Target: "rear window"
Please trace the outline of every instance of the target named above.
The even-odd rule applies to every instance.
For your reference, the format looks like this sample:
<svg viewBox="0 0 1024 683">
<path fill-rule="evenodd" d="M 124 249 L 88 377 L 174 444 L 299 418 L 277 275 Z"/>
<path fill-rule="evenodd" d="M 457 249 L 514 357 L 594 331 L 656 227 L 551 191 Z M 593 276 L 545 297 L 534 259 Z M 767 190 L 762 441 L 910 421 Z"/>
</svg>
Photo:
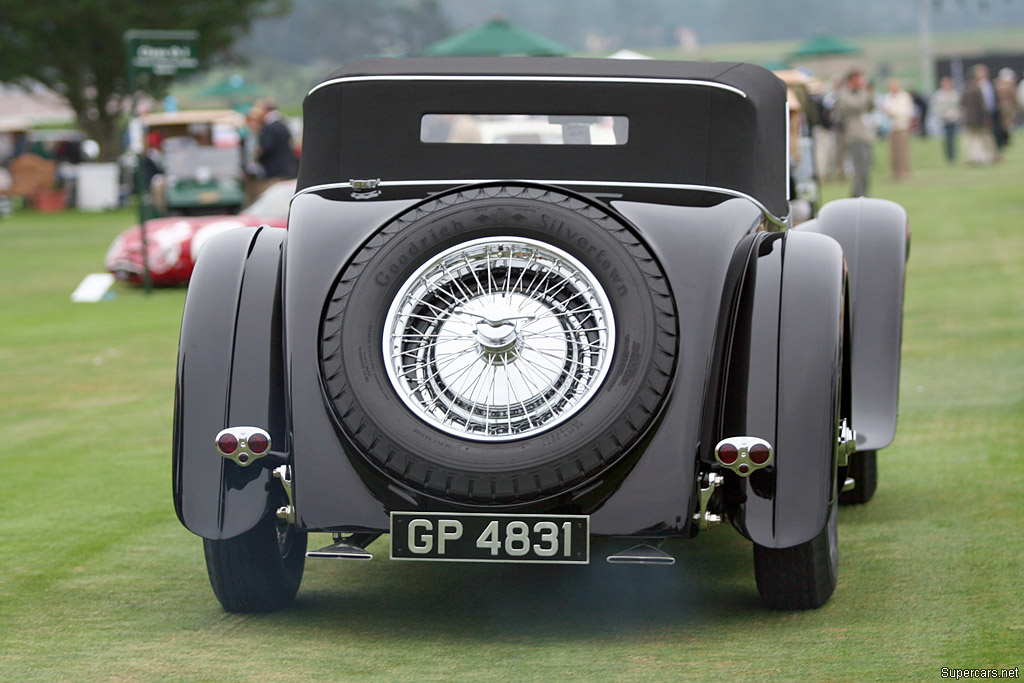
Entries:
<svg viewBox="0 0 1024 683">
<path fill-rule="evenodd" d="M 624 116 L 562 115 L 534 114 L 471 114 L 433 113 L 423 115 L 421 119 L 420 141 L 427 143 L 472 144 L 583 145 L 623 145 L 628 142 L 629 120 Z"/>
</svg>

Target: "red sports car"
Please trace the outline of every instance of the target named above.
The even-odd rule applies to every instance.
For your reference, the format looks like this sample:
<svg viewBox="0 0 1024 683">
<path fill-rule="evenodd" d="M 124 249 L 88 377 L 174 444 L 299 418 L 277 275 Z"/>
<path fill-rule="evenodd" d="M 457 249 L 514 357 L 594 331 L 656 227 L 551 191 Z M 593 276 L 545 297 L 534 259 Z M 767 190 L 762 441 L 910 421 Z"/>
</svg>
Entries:
<svg viewBox="0 0 1024 683">
<path fill-rule="evenodd" d="M 176 286 L 188 283 L 198 254 L 208 240 L 215 235 L 234 228 L 264 224 L 276 227 L 286 227 L 289 204 L 295 190 L 295 180 L 274 183 L 258 197 L 256 201 L 236 215 L 156 218 L 146 222 L 148 249 L 148 266 L 153 284 L 157 286 Z M 143 269 L 140 227 L 136 225 L 121 233 L 112 243 L 105 258 L 105 268 L 121 280 L 141 285 Z"/>
</svg>

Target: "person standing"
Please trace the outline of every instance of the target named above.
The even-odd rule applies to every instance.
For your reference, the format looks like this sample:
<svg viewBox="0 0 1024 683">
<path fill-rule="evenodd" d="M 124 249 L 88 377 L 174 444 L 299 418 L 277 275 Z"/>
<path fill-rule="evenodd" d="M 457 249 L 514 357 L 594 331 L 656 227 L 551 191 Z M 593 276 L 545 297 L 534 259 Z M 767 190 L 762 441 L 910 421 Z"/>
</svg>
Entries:
<svg viewBox="0 0 1024 683">
<path fill-rule="evenodd" d="M 260 105 L 255 105 L 248 110 L 245 123 L 240 132 L 242 143 L 240 147 L 240 162 L 244 183 L 245 191 L 248 203 L 252 204 L 264 188 L 264 170 L 257 160 L 259 153 L 259 134 L 265 112 Z"/>
<path fill-rule="evenodd" d="M 841 114 L 843 123 L 843 138 L 846 150 L 850 155 L 853 166 L 853 184 L 851 197 L 867 196 L 875 135 L 873 123 L 870 114 L 874 106 L 871 88 L 860 69 L 853 69 L 848 75 L 837 96 L 837 106 Z"/>
<path fill-rule="evenodd" d="M 882 107 L 885 114 L 889 117 L 891 125 L 889 138 L 890 144 L 890 160 L 893 177 L 898 180 L 906 179 L 909 175 L 910 169 L 910 133 L 914 112 L 914 103 L 910 94 L 902 88 L 897 78 L 890 78 L 887 84 L 888 92 L 883 98 Z"/>
<path fill-rule="evenodd" d="M 821 180 L 827 181 L 839 176 L 837 159 L 838 153 L 838 131 L 840 127 L 838 113 L 834 111 L 835 97 L 834 91 L 816 93 L 812 91 L 811 100 L 818 112 L 817 121 L 813 124 L 811 129 L 814 145 L 815 165 Z"/>
<path fill-rule="evenodd" d="M 996 157 L 996 148 L 993 127 L 993 113 L 996 107 L 995 92 L 988 78 L 988 68 L 983 64 L 976 64 L 972 69 L 972 80 L 965 90 L 962 100 L 964 131 L 965 159 L 969 165 L 984 165 L 992 163 Z"/>
<path fill-rule="evenodd" d="M 997 134 L 997 145 L 1001 148 L 1009 144 L 1011 133 L 1016 125 L 1018 114 L 1018 106 L 1016 94 L 1016 78 L 1014 72 L 1008 68 L 1004 68 L 999 71 L 998 76 L 994 84 L 998 111 L 999 125 L 1002 132 L 1001 138 Z"/>
<path fill-rule="evenodd" d="M 275 100 L 268 98 L 262 102 L 264 113 L 261 127 L 258 133 L 259 149 L 257 160 L 263 170 L 265 179 L 269 182 L 277 180 L 296 178 L 297 160 L 293 147 L 291 134 L 279 111 Z"/>
<path fill-rule="evenodd" d="M 952 163 L 956 162 L 956 149 L 957 135 L 960 122 L 960 94 L 954 89 L 952 78 L 945 76 L 940 81 L 940 87 L 933 95 L 931 101 L 931 109 L 943 124 L 944 149 L 947 162 Z"/>
</svg>

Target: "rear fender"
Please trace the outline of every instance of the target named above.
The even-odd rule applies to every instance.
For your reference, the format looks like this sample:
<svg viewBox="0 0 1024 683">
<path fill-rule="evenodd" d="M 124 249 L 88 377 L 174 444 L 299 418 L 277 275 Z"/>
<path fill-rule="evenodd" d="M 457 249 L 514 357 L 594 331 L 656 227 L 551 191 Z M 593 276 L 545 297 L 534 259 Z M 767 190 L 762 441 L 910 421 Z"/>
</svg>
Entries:
<svg viewBox="0 0 1024 683">
<path fill-rule="evenodd" d="M 896 432 L 905 273 L 909 247 L 909 230 L 906 211 L 894 202 L 877 199 L 858 198 L 833 201 L 823 207 L 817 219 L 800 225 L 796 231 L 819 233 L 830 236 L 841 245 L 849 273 L 849 293 L 851 308 L 852 427 L 857 431 L 857 450 L 878 450 L 890 445 Z"/>
<path fill-rule="evenodd" d="M 245 468 L 219 455 L 213 443 L 218 432 L 229 426 L 257 426 L 269 431 L 275 452 L 286 446 L 280 294 L 282 250 L 286 230 L 265 227 L 233 229 L 211 239 L 201 253 L 192 276 L 184 308 L 179 349 L 174 419 L 173 478 L 175 508 L 180 521 L 191 531 L 207 539 L 228 539 L 253 528 L 273 503 L 271 470 L 259 462 Z"/>
<path fill-rule="evenodd" d="M 841 359 L 844 283 L 842 251 L 837 242 L 825 236 L 791 232 L 764 236 L 750 250 L 737 303 L 724 378 L 719 438 L 744 435 L 764 438 L 775 447 L 774 464 L 743 479 L 731 474 L 726 489 L 726 508 L 735 527 L 746 537 L 765 547 L 791 547 L 818 536 L 830 516 L 832 479 L 835 475 L 836 425 L 838 386 L 842 373 Z"/>
</svg>

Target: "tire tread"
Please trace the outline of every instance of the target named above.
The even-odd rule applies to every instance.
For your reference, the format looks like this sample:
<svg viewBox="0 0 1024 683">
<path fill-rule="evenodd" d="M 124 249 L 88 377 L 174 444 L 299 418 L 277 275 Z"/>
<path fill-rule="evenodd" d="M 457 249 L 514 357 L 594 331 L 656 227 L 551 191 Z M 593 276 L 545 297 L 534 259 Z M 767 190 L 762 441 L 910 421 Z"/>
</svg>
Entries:
<svg viewBox="0 0 1024 683">
<path fill-rule="evenodd" d="M 204 551 L 211 587 L 225 611 L 235 613 L 267 613 L 286 607 L 294 600 L 302 578 L 307 538 L 304 532 L 294 532 L 290 555 L 283 559 L 278 548 L 273 513 L 269 513 L 256 527 L 236 537 L 219 540 L 204 539 Z"/>
<path fill-rule="evenodd" d="M 758 590 L 764 603 L 773 610 L 805 610 L 819 608 L 827 602 L 837 585 L 831 576 L 829 564 L 828 534 L 830 521 L 818 536 L 804 543 L 788 548 L 770 548 L 758 545 L 754 545 L 755 576 Z"/>
</svg>

